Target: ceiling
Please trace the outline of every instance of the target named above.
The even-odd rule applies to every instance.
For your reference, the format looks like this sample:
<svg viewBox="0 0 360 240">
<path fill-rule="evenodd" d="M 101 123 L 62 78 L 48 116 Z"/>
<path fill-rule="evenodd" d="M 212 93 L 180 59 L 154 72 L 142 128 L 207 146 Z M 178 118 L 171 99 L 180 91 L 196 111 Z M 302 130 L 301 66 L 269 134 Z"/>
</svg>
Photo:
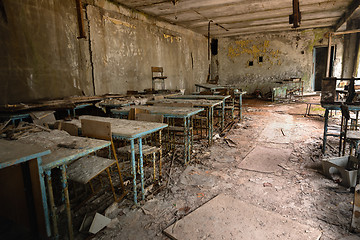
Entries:
<svg viewBox="0 0 360 240">
<path fill-rule="evenodd" d="M 210 36 L 216 38 L 263 32 L 286 31 L 293 31 L 292 25 L 289 22 L 289 15 L 293 14 L 292 0 L 177 0 L 177 4 L 173 4 L 171 0 L 115 0 L 126 6 L 156 17 L 171 23 L 182 26 L 204 35 L 208 35 L 208 26 L 210 19 Z M 340 28 L 343 24 L 359 6 L 359 0 L 299 0 L 302 19 L 299 29 L 304 29 L 326 27 L 332 27 L 336 30 Z"/>
</svg>

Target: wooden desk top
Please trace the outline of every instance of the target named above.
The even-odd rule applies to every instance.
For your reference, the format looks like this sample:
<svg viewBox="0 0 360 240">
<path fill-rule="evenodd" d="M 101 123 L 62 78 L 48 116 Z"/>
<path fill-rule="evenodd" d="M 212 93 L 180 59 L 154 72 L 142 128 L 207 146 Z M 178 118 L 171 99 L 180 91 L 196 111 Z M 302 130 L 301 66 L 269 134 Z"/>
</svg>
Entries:
<svg viewBox="0 0 360 240">
<path fill-rule="evenodd" d="M 110 141 L 107 141 L 89 138 L 72 136 L 64 131 L 54 130 L 50 132 L 42 132 L 32 133 L 16 141 L 23 144 L 34 144 L 51 151 L 50 154 L 43 157 L 43 165 L 44 170 L 48 170 L 68 163 L 76 159 L 89 154 L 105 147 L 110 146 Z"/>
<path fill-rule="evenodd" d="M 31 160 L 39 157 L 43 157 L 45 155 L 50 154 L 50 150 L 40 146 L 32 144 L 27 144 L 14 140 L 6 140 L 0 139 L 0 169 Z"/>
<path fill-rule="evenodd" d="M 143 136 L 147 135 L 160 130 L 167 127 L 167 124 L 150 122 L 129 120 L 114 118 L 94 116 L 87 115 L 79 116 L 79 120 L 84 119 L 107 122 L 111 123 L 111 131 L 114 138 L 127 139 L 129 140 L 139 138 Z"/>
<path fill-rule="evenodd" d="M 114 114 L 127 113 L 129 112 L 131 108 L 137 108 L 142 109 L 149 110 L 151 114 L 155 114 L 164 115 L 164 117 L 171 117 L 182 118 L 189 117 L 198 113 L 204 110 L 205 109 L 199 108 L 191 108 L 173 107 L 153 106 L 135 106 L 131 107 L 125 107 L 121 109 L 113 109 L 110 111 Z"/>
<path fill-rule="evenodd" d="M 220 105 L 224 102 L 221 100 L 216 100 L 198 99 L 164 99 L 160 100 L 154 100 L 146 102 L 149 104 L 164 103 L 191 103 L 196 107 L 213 107 L 219 105 Z"/>
</svg>

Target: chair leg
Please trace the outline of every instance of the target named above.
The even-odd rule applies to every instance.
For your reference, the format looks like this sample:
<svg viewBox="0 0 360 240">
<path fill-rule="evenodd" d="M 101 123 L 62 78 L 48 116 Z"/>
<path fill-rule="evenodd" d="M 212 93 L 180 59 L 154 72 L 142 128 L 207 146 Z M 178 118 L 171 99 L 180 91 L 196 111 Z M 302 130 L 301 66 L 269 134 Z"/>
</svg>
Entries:
<svg viewBox="0 0 360 240">
<path fill-rule="evenodd" d="M 111 139 L 112 152 L 113 150 L 114 157 L 116 161 L 116 165 L 117 167 L 118 173 L 120 180 L 121 187 L 124 194 L 125 194 L 126 191 L 125 188 L 122 176 L 120 167 L 119 165 L 117 156 L 114 144 L 112 140 Z"/>
<path fill-rule="evenodd" d="M 159 180 L 161 180 L 162 174 L 162 132 L 160 129 L 159 134 L 159 149 L 160 147 L 159 154 Z"/>
<path fill-rule="evenodd" d="M 109 168 L 106 169 L 108 175 L 110 186 L 111 184 L 112 194 L 113 192 L 114 201 L 117 202 L 118 200 L 115 192 L 115 188 L 114 188 L 110 173 Z"/>
<path fill-rule="evenodd" d="M 156 156 L 156 152 L 153 152 L 153 181 L 155 184 L 156 178 L 156 162 L 155 164 Z"/>
</svg>

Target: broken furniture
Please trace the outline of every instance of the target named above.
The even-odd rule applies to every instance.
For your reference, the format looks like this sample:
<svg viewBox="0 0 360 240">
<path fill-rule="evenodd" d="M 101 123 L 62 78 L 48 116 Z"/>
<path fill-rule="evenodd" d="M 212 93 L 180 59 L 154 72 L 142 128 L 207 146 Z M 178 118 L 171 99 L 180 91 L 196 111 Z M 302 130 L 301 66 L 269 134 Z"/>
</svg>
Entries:
<svg viewBox="0 0 360 240">
<path fill-rule="evenodd" d="M 327 136 L 341 136 L 337 134 L 328 133 L 328 126 L 329 110 L 341 110 L 341 104 L 344 103 L 343 101 L 337 101 L 336 96 L 336 87 L 337 81 L 350 81 L 348 89 L 349 93 L 345 101 L 349 111 L 359 112 L 360 108 L 360 102 L 354 101 L 356 95 L 355 88 L 355 80 L 360 80 L 360 78 L 337 78 L 331 77 L 333 78 L 323 78 L 322 83 L 321 102 L 321 106 L 325 109 L 324 122 L 323 145 L 323 153 L 325 153 L 326 148 Z"/>
<path fill-rule="evenodd" d="M 104 117 L 84 115 L 80 116 L 80 120 L 86 119 L 105 122 L 109 122 L 111 125 L 112 136 L 114 140 L 118 139 L 121 140 L 130 141 L 131 153 L 131 161 L 133 180 L 134 202 L 137 205 L 137 194 L 136 171 L 135 146 L 135 140 L 139 141 L 138 142 L 138 146 L 140 159 L 141 195 L 143 200 L 145 199 L 144 178 L 143 163 L 143 159 L 142 138 L 147 136 L 158 131 L 160 131 L 168 126 L 167 124 L 159 123 L 137 121 L 121 119 Z"/>
<path fill-rule="evenodd" d="M 350 155 L 352 155 L 352 152 L 354 148 L 357 150 L 358 144 L 360 140 L 360 131 L 349 129 L 349 127 L 348 122 L 350 118 L 350 114 L 349 107 L 346 105 L 341 105 L 342 118 L 341 121 L 341 128 L 339 146 L 339 156 L 342 150 L 342 152 L 343 157 L 345 155 L 346 141 L 350 142 Z M 356 114 L 356 121 L 355 121 L 357 124 L 358 116 L 358 111 Z"/>
<path fill-rule="evenodd" d="M 306 103 L 307 107 L 306 105 L 306 110 L 304 116 L 304 117 L 312 115 L 310 113 L 312 105 L 318 106 L 317 105 L 321 106 L 320 105 L 322 104 L 318 103 L 312 102 L 308 102 Z"/>
<path fill-rule="evenodd" d="M 204 111 L 204 108 L 188 108 L 174 107 L 152 106 L 136 106 L 136 108 L 146 110 L 150 112 L 151 114 L 162 115 L 167 119 L 167 122 L 170 122 L 170 119 L 183 119 L 184 126 L 186 126 L 184 134 L 184 162 L 186 163 L 190 161 L 191 138 L 190 134 L 191 134 L 190 128 L 191 124 L 190 122 L 192 117 L 201 112 Z M 130 111 L 131 107 L 125 107 L 121 109 L 116 109 L 110 110 L 114 115 L 119 117 L 128 115 Z"/>
<path fill-rule="evenodd" d="M 42 175 L 42 161 L 44 156 L 48 155 L 51 151 L 40 146 L 31 144 L 26 144 L 15 141 L 0 140 L 0 179 L 1 183 L 0 198 L 1 205 L 0 210 L 1 216 L 11 220 L 17 224 L 25 225 L 31 229 L 35 236 L 40 239 L 46 237 L 50 237 L 51 233 L 50 221 L 49 218 L 45 184 Z"/>
<path fill-rule="evenodd" d="M 130 100 L 126 99 L 106 99 L 102 101 L 97 104 L 103 109 L 105 113 L 109 113 L 111 109 L 127 106 L 134 105 L 134 102 Z"/>
<path fill-rule="evenodd" d="M 322 166 L 324 175 L 325 175 L 330 178 L 336 180 L 340 182 L 340 184 L 346 187 L 355 187 L 357 182 L 358 162 L 359 161 L 356 157 L 352 156 L 341 156 L 343 157 L 338 157 L 326 159 L 322 160 Z M 334 179 L 334 175 L 337 175 L 335 174 L 341 175 L 337 177 L 339 178 L 338 179 Z"/>
<path fill-rule="evenodd" d="M 163 75 L 163 67 L 151 67 L 152 77 L 152 91 L 155 91 L 156 89 L 156 83 L 159 82 L 160 82 L 161 86 L 161 90 L 165 90 L 165 79 L 167 79 L 167 77 Z"/>
<path fill-rule="evenodd" d="M 16 141 L 23 143 L 40 145 L 47 149 L 51 150 L 50 154 L 43 157 L 42 169 L 41 176 L 46 178 L 49 201 L 51 215 L 53 226 L 53 232 L 52 236 L 57 237 L 59 236 L 59 232 L 57 222 L 57 218 L 56 209 L 51 177 L 51 169 L 60 168 L 61 172 L 62 189 L 65 197 L 65 202 L 68 224 L 69 238 L 74 240 L 71 212 L 67 178 L 66 166 L 77 159 L 88 155 L 99 150 L 110 146 L 112 142 L 101 140 L 72 136 L 63 131 L 54 130 L 49 132 L 42 132 L 32 133 L 23 137 Z"/>
<path fill-rule="evenodd" d="M 277 86 L 272 88 L 272 101 L 273 101 L 285 98 L 285 99 L 290 98 L 290 100 L 292 96 L 303 96 L 303 88 L 304 90 L 303 84 L 303 80 L 300 78 L 291 78 L 289 79 L 285 79 L 281 81 L 276 81 Z"/>
<path fill-rule="evenodd" d="M 167 104 L 188 103 L 192 103 L 194 107 L 203 108 L 204 108 L 207 114 L 208 122 L 208 141 L 209 145 L 211 145 L 213 140 L 212 135 L 213 137 L 214 125 L 214 117 L 213 119 L 214 108 L 219 105 L 220 105 L 224 104 L 222 100 L 216 100 L 196 99 L 165 99 L 161 100 L 154 101 L 156 100 L 154 100 L 146 102 L 151 105 L 158 104 Z M 224 112 L 221 113 L 224 114 Z"/>
<path fill-rule="evenodd" d="M 111 142 L 112 152 L 114 156 L 114 160 L 109 158 L 105 158 L 96 156 L 87 156 L 80 158 L 74 162 L 69 165 L 67 170 L 68 178 L 73 181 L 83 184 L 89 184 L 93 193 L 95 193 L 93 186 L 91 183 L 91 181 L 102 173 L 106 171 L 114 198 L 114 201 L 118 202 L 124 197 L 126 193 L 115 149 L 114 145 L 112 141 L 111 127 L 110 123 L 83 119 L 81 122 L 82 136 L 87 137 L 109 141 Z M 119 177 L 122 190 L 122 195 L 118 198 L 116 194 L 110 174 L 110 170 L 112 166 L 116 166 Z"/>
</svg>

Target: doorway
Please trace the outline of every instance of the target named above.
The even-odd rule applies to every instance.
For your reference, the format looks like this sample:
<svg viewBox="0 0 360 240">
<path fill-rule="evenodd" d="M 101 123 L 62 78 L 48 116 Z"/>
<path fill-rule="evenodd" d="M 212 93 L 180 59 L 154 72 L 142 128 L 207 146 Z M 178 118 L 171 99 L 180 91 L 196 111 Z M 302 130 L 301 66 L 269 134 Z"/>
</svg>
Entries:
<svg viewBox="0 0 360 240">
<path fill-rule="evenodd" d="M 313 73 L 313 82 L 312 84 L 314 91 L 321 91 L 321 89 L 322 79 L 326 76 L 326 72 L 327 58 L 328 47 L 315 47 L 313 53 L 314 70 Z M 335 46 L 331 46 L 330 67 L 330 77 L 332 77 L 333 68 L 333 64 L 335 57 Z"/>
</svg>

